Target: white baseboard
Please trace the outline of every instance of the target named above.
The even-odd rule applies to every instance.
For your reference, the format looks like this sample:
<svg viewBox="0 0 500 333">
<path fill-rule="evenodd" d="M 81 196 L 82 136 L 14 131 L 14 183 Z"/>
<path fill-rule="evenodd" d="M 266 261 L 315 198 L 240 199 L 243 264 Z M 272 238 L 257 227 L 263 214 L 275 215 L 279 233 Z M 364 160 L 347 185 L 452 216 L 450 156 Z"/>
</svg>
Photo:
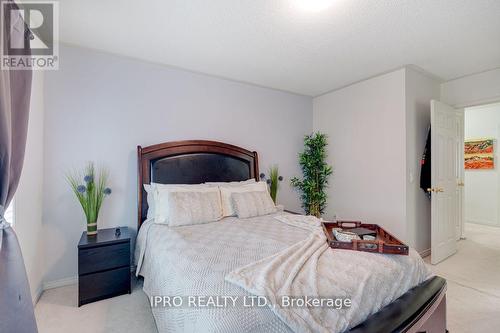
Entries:
<svg viewBox="0 0 500 333">
<path fill-rule="evenodd" d="M 40 284 L 36 290 L 35 291 L 33 296 L 32 294 L 32 300 L 34 305 L 36 305 L 40 298 L 43 292 L 43 286 L 41 282 Z"/>
<path fill-rule="evenodd" d="M 424 250 L 420 252 L 419 251 L 419 255 L 423 258 L 424 258 L 430 255 L 431 254 L 431 250 L 430 248 L 425 250 Z"/>
<path fill-rule="evenodd" d="M 62 279 L 44 282 L 37 290 L 37 291 L 33 298 L 34 298 L 34 305 L 37 302 L 43 292 L 43 291 L 56 288 L 70 285 L 79 283 L 78 282 L 78 276 L 74 276 L 72 277 L 64 278 Z M 132 264 L 130 268 L 131 272 L 135 272 L 136 266 Z"/>
<path fill-rule="evenodd" d="M 69 285 L 76 284 L 78 280 L 78 276 L 72 276 L 74 277 L 70 277 L 52 281 L 48 281 L 43 283 L 43 290 L 46 290 L 60 287 Z"/>
<path fill-rule="evenodd" d="M 469 223 L 482 225 L 493 226 L 499 226 L 499 223 L 496 221 L 487 220 L 475 219 L 467 219 L 466 218 L 465 223 Z"/>
</svg>

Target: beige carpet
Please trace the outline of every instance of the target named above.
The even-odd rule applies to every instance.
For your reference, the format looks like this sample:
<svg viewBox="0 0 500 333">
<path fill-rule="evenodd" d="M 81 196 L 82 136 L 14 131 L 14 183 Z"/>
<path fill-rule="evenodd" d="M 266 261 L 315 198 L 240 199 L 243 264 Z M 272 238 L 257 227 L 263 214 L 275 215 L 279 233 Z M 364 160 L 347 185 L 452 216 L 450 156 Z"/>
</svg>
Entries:
<svg viewBox="0 0 500 333">
<path fill-rule="evenodd" d="M 447 301 L 448 319 L 448 329 L 453 333 L 498 332 L 500 325 L 500 228 L 473 224 L 465 224 L 465 234 L 466 240 L 458 241 L 458 253 L 435 266 L 429 265 L 435 273 L 447 279 L 448 283 Z M 426 258 L 427 263 L 431 258 Z"/>
<path fill-rule="evenodd" d="M 457 254 L 435 266 L 430 266 L 432 270 L 448 280 L 448 329 L 453 333 L 496 332 L 500 326 L 500 228 L 467 224 L 465 232 L 467 239 L 459 242 L 459 250 Z M 77 332 L 93 333 L 108 332 L 156 332 L 155 324 L 150 309 L 147 296 L 142 292 L 140 284 L 136 284 L 131 295 L 125 295 L 77 307 L 77 286 L 73 285 L 45 291 L 36 306 L 35 311 L 40 333 Z"/>
<path fill-rule="evenodd" d="M 80 307 L 77 306 L 77 284 L 48 290 L 43 293 L 35 308 L 35 313 L 40 333 L 70 333 L 137 332 L 158 332 L 150 308 L 148 298 L 142 290 L 142 285 L 137 283 L 134 277 L 132 294 L 120 296 L 84 305 Z"/>
</svg>

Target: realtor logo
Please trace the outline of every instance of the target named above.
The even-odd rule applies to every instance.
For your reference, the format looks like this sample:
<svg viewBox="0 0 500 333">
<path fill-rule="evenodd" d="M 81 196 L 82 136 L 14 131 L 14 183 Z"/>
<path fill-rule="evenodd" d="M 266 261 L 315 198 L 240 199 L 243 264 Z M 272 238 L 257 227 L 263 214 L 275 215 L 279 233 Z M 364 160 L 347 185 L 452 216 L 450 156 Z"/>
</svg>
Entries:
<svg viewBox="0 0 500 333">
<path fill-rule="evenodd" d="M 58 2 L 52 1 L 39 1 L 35 2 L 25 1 L 19 1 L 15 2 L 2 2 L 1 11 L 2 26 L 1 47 L 1 69 L 20 70 L 26 69 L 41 70 L 54 70 L 58 69 Z"/>
</svg>

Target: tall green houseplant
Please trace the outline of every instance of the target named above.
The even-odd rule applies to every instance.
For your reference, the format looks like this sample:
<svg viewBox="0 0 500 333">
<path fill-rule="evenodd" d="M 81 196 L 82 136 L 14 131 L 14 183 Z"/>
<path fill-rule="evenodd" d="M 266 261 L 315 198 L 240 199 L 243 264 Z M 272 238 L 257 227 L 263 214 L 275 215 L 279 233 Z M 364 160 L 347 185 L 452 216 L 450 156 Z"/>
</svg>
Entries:
<svg viewBox="0 0 500 333">
<path fill-rule="evenodd" d="M 304 150 L 299 156 L 299 162 L 303 175 L 302 179 L 295 177 L 291 179 L 291 185 L 297 189 L 301 194 L 302 206 L 307 214 L 319 217 L 323 214 L 327 204 L 327 196 L 326 189 L 328 185 L 328 178 L 332 173 L 332 167 L 325 162 L 327 157 L 326 148 L 328 144 L 326 135 L 318 132 L 304 137 Z"/>
</svg>

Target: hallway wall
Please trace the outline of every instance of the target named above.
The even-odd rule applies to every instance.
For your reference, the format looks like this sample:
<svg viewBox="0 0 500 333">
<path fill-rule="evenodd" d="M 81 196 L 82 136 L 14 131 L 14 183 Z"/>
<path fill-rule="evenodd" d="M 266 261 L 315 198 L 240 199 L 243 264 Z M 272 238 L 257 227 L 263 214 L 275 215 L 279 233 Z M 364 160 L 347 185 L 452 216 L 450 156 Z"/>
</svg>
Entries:
<svg viewBox="0 0 500 333">
<path fill-rule="evenodd" d="M 470 106 L 496 102 L 500 100 L 500 68 L 492 70 L 470 75 L 445 82 L 441 84 L 441 101 L 453 106 L 458 107 Z"/>
<path fill-rule="evenodd" d="M 465 139 L 491 138 L 495 138 L 494 147 L 495 168 L 492 170 L 465 170 L 465 220 L 466 222 L 500 226 L 499 213 L 500 187 L 499 156 L 499 150 L 498 141 L 500 137 L 500 103 L 470 108 L 465 108 L 465 121 L 464 125 L 465 133 Z"/>
</svg>

